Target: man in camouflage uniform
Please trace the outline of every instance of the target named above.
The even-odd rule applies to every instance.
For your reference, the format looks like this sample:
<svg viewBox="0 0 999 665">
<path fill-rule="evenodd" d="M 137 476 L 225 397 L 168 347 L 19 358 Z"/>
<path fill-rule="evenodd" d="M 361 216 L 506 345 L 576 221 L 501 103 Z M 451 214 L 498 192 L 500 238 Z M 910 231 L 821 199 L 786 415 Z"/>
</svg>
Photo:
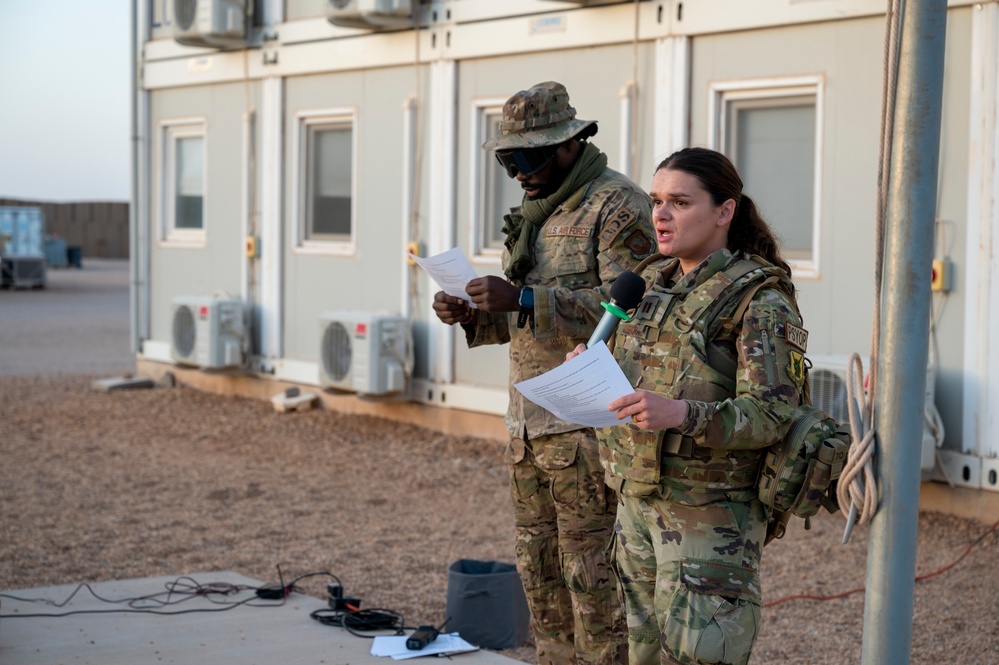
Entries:
<svg viewBox="0 0 999 665">
<path fill-rule="evenodd" d="M 510 401 L 505 423 L 512 438 L 504 458 L 510 466 L 517 539 L 517 562 L 532 614 L 539 664 L 623 663 L 627 647 L 624 620 L 609 554 L 616 508 L 616 495 L 604 485 L 594 430 L 560 420 L 526 399 L 512 385 L 554 369 L 577 344 L 588 339 L 602 314 L 601 301 L 609 301 L 610 285 L 621 272 L 632 269 L 654 250 L 649 197 L 626 177 L 606 167 L 608 157 L 585 140 L 597 132 L 595 122 L 576 119 L 564 87 L 549 81 L 513 95 L 505 104 L 500 135 L 483 144 L 526 192 L 522 204 L 505 217 L 506 247 L 502 261 L 507 280 L 493 275 L 470 281 L 465 289 L 478 309 L 470 309 L 463 300 L 438 292 L 433 307 L 444 324 L 461 323 L 469 346 L 510 343 Z"/>
</svg>

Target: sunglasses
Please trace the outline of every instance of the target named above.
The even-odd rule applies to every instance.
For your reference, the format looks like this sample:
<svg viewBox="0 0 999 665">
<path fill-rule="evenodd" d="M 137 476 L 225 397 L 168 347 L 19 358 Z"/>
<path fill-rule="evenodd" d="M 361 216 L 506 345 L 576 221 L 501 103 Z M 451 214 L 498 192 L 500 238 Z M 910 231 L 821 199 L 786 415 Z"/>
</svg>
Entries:
<svg viewBox="0 0 999 665">
<path fill-rule="evenodd" d="M 558 145 L 519 150 L 502 150 L 494 152 L 497 160 L 511 178 L 515 178 L 518 172 L 525 176 L 529 176 L 541 170 L 551 162 L 557 151 Z"/>
</svg>

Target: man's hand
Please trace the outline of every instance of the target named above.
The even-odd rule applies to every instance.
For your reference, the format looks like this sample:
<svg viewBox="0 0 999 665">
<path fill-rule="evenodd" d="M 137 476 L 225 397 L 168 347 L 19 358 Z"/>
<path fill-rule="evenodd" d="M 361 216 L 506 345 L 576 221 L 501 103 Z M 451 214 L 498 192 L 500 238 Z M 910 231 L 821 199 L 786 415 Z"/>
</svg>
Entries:
<svg viewBox="0 0 999 665">
<path fill-rule="evenodd" d="M 485 312 L 511 312 L 520 310 L 519 302 L 520 289 L 504 279 L 493 275 L 474 279 L 468 282 L 465 290 L 477 307 Z"/>
<path fill-rule="evenodd" d="M 439 291 L 434 295 L 433 309 L 438 318 L 444 323 L 448 325 L 453 325 L 457 323 L 470 323 L 473 319 L 473 311 L 469 304 L 464 300 L 447 294 L 443 291 Z"/>
</svg>

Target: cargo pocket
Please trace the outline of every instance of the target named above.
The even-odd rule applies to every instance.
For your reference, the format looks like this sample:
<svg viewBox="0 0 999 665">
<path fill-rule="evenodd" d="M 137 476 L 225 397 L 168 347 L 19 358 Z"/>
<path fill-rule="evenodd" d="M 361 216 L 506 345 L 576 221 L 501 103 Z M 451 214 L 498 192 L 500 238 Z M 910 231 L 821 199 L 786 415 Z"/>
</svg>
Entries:
<svg viewBox="0 0 999 665">
<path fill-rule="evenodd" d="M 542 450 L 537 451 L 538 466 L 549 472 L 553 500 L 560 505 L 568 505 L 577 501 L 581 491 L 578 464 L 577 465 L 578 442 L 570 436 L 561 435 L 551 441 L 546 442 Z"/>
<path fill-rule="evenodd" d="M 561 552 L 560 557 L 560 562 L 566 584 L 569 589 L 578 594 L 592 594 L 601 590 L 609 589 L 610 580 L 612 573 L 609 561 L 603 548 L 595 548 L 586 552 Z M 595 610 L 605 616 L 610 609 L 610 593 L 607 597 Z"/>
<path fill-rule="evenodd" d="M 511 478 L 511 493 L 514 504 L 528 505 L 532 502 L 532 498 L 537 494 L 540 487 L 540 482 L 538 478 L 536 470 L 529 460 L 522 460 L 510 466 Z"/>
<path fill-rule="evenodd" d="M 679 662 L 716 663 L 739 665 L 747 663 L 759 630 L 760 616 L 759 602 L 755 593 L 742 589 L 733 581 L 745 576 L 745 571 L 740 567 L 725 563 L 685 559 L 680 561 L 680 576 L 679 583 L 667 609 L 667 619 L 661 638 L 661 647 Z"/>
<path fill-rule="evenodd" d="M 526 457 L 526 445 L 524 439 L 514 438 L 508 442 L 503 454 L 503 459 L 504 463 L 512 465 L 520 462 Z"/>
</svg>

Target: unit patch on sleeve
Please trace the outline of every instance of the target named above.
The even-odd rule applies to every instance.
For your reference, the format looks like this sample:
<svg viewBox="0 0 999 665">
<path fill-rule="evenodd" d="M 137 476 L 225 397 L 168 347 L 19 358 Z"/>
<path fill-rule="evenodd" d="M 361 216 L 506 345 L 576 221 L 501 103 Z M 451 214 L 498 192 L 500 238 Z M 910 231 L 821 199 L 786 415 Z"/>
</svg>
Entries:
<svg viewBox="0 0 999 665">
<path fill-rule="evenodd" d="M 788 343 L 798 349 L 803 353 L 807 350 L 807 344 L 808 332 L 805 330 L 790 323 L 786 323 L 785 328 L 785 338 Z"/>
<path fill-rule="evenodd" d="M 640 230 L 635 230 L 625 239 L 623 244 L 630 249 L 632 255 L 637 261 L 646 258 L 651 255 L 655 246 L 653 240 Z"/>
<path fill-rule="evenodd" d="M 605 226 L 600 235 L 600 239 L 602 243 L 611 244 L 620 233 L 624 229 L 628 226 L 635 216 L 630 210 L 624 209 L 620 209 L 615 215 Z"/>
<path fill-rule="evenodd" d="M 790 379 L 800 388 L 805 380 L 805 355 L 796 351 L 789 351 L 790 361 L 787 370 Z"/>
</svg>

